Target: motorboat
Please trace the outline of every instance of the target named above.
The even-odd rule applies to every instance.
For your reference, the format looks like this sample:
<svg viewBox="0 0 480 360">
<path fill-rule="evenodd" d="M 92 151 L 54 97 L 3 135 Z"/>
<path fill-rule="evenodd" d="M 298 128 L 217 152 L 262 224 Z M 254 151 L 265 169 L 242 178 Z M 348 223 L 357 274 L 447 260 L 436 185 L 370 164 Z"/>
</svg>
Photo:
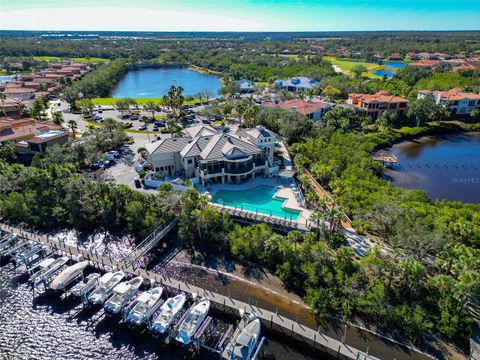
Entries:
<svg viewBox="0 0 480 360">
<path fill-rule="evenodd" d="M 0 253 L 1 253 L 11 247 L 15 243 L 16 239 L 16 235 L 12 234 L 7 235 L 3 236 L 0 242 Z"/>
<path fill-rule="evenodd" d="M 185 345 L 189 345 L 191 343 L 196 332 L 201 325 L 205 319 L 207 315 L 210 308 L 210 300 L 203 298 L 198 303 L 192 306 L 189 310 L 178 331 L 178 333 L 175 339 L 179 342 Z"/>
<path fill-rule="evenodd" d="M 122 282 L 115 286 L 113 290 L 113 294 L 104 305 L 105 311 L 112 314 L 116 314 L 120 312 L 124 306 L 128 304 L 130 301 L 136 294 L 138 290 L 143 283 L 143 277 L 139 276 L 127 282 Z"/>
<path fill-rule="evenodd" d="M 260 337 L 260 332 L 261 326 L 259 318 L 254 314 L 249 316 L 249 321 L 243 329 L 233 341 L 233 346 L 230 353 L 229 360 L 249 360 L 251 357 L 257 345 L 257 343 Z"/>
<path fill-rule="evenodd" d="M 75 296 L 79 297 L 89 293 L 91 290 L 95 288 L 100 277 L 100 274 L 96 273 L 91 273 L 83 280 L 78 283 L 71 289 L 71 293 Z"/>
<path fill-rule="evenodd" d="M 144 292 L 136 299 L 132 309 L 131 309 L 126 318 L 127 322 L 134 325 L 139 325 L 145 322 L 155 311 L 161 303 L 161 298 L 163 291 L 163 287 L 156 287 Z"/>
<path fill-rule="evenodd" d="M 68 267 L 61 272 L 50 284 L 50 289 L 55 290 L 61 290 L 63 289 L 82 273 L 84 269 L 88 266 L 89 262 L 87 261 L 82 261 Z"/>
<path fill-rule="evenodd" d="M 14 262 L 18 264 L 27 264 L 29 263 L 37 257 L 43 250 L 43 246 L 39 244 L 32 244 L 29 248 L 22 252 L 17 253 L 13 258 Z"/>
<path fill-rule="evenodd" d="M 165 301 L 160 308 L 159 314 L 151 325 L 151 329 L 153 332 L 157 332 L 161 334 L 165 333 L 172 323 L 175 318 L 183 307 L 186 301 L 186 297 L 183 293 L 178 295 L 170 298 Z"/>
<path fill-rule="evenodd" d="M 60 257 L 55 259 L 46 267 L 41 269 L 35 273 L 30 277 L 30 281 L 34 283 L 35 284 L 45 281 L 49 278 L 56 272 L 62 268 L 69 260 L 69 258 L 65 256 L 64 257 Z"/>
<path fill-rule="evenodd" d="M 93 293 L 88 296 L 88 301 L 93 304 L 103 304 L 108 297 L 112 294 L 114 288 L 125 276 L 124 271 L 118 271 L 114 273 L 110 272 L 105 274 L 98 280 L 98 284 Z"/>
<path fill-rule="evenodd" d="M 52 264 L 55 260 L 56 259 L 52 257 L 48 257 L 37 263 L 32 266 L 27 270 L 28 274 L 32 275 L 46 268 Z"/>
</svg>

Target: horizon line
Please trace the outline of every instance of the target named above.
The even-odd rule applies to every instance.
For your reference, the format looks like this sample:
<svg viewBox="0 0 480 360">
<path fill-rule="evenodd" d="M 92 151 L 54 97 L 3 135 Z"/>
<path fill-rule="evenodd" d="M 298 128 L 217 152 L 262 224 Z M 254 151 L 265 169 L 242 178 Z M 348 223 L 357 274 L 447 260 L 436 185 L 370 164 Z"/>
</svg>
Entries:
<svg viewBox="0 0 480 360">
<path fill-rule="evenodd" d="M 234 30 L 236 31 L 228 30 L 123 30 L 119 29 L 113 30 L 71 30 L 73 29 L 67 30 L 57 29 L 53 30 L 43 29 L 0 29 L 0 32 L 5 31 L 14 31 L 37 32 L 134 32 L 157 33 L 315 33 L 338 32 L 480 32 L 480 28 L 478 29 L 450 29 L 434 30 L 424 29 L 420 30 L 410 29 L 403 30 L 397 29 L 387 29 L 365 30 L 297 30 L 293 31 L 283 30 L 273 30 L 269 31 L 261 30 Z"/>
</svg>

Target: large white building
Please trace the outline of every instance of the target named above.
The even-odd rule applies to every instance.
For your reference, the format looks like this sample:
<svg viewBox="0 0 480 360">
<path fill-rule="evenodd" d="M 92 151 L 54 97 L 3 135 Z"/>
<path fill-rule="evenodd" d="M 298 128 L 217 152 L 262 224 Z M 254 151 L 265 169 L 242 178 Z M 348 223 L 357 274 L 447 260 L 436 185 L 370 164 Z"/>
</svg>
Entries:
<svg viewBox="0 0 480 360">
<path fill-rule="evenodd" d="M 289 79 L 279 80 L 275 80 L 274 85 L 278 88 L 293 92 L 301 92 L 306 91 L 315 87 L 319 87 L 320 83 L 314 79 L 306 77 L 295 77 Z"/>
<path fill-rule="evenodd" d="M 440 91 L 436 90 L 432 91 L 424 90 L 419 90 L 417 94 L 418 99 L 429 97 L 433 98 L 438 105 L 443 105 L 454 115 L 467 115 L 471 113 L 474 109 L 480 109 L 480 94 L 462 92 L 460 88 L 456 88 L 446 91 Z"/>
<path fill-rule="evenodd" d="M 220 132 L 209 126 L 201 125 L 185 129 L 183 136 L 178 138 L 168 138 L 151 143 L 146 146 L 148 157 L 147 161 L 157 179 L 182 176 L 189 179 L 196 178 L 204 185 L 209 182 L 228 183 L 235 183 L 261 175 L 266 176 L 274 174 L 278 169 L 273 163 L 273 156 L 276 139 L 276 134 L 260 126 L 248 129 L 240 129 L 236 133 Z"/>
</svg>

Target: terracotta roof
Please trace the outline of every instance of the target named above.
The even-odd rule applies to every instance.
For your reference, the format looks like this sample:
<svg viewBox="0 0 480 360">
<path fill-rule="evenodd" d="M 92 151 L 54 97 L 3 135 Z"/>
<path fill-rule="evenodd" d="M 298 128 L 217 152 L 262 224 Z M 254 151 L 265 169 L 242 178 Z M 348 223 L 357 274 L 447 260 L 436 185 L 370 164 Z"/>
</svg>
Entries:
<svg viewBox="0 0 480 360">
<path fill-rule="evenodd" d="M 306 115 L 313 113 L 319 109 L 326 108 L 330 106 L 330 104 L 323 102 L 309 102 L 299 99 L 290 99 L 292 100 L 287 100 L 278 104 L 268 103 L 264 104 L 265 106 L 270 107 L 277 107 L 297 112 Z"/>
<path fill-rule="evenodd" d="M 452 100 L 474 99 L 480 99 L 480 94 L 462 92 L 460 88 L 453 88 L 453 89 L 446 91 L 441 91 L 435 90 L 431 92 L 435 97 L 441 96 L 442 99 L 447 101 Z"/>
<path fill-rule="evenodd" d="M 420 61 L 409 63 L 409 66 L 415 66 L 430 67 L 434 67 L 441 63 L 441 61 L 439 60 L 420 60 Z"/>
<path fill-rule="evenodd" d="M 387 94 L 389 93 L 383 90 L 373 94 L 349 94 L 349 97 L 354 98 L 356 98 L 366 103 L 375 102 L 385 102 L 389 103 L 396 102 L 408 102 L 408 100 L 398 96 Z"/>
<path fill-rule="evenodd" d="M 466 70 L 474 70 L 478 69 L 474 66 L 470 64 L 466 65 L 463 65 L 457 66 L 452 69 L 453 71 Z"/>
<path fill-rule="evenodd" d="M 22 139 L 27 139 L 35 137 L 39 132 L 43 132 L 55 130 L 63 130 L 62 127 L 50 122 L 37 122 L 32 119 L 24 118 L 26 119 L 19 119 L 15 120 L 7 118 L 2 118 L 0 121 L 0 125 L 2 125 L 2 129 L 0 131 L 0 141 L 14 141 Z"/>
</svg>

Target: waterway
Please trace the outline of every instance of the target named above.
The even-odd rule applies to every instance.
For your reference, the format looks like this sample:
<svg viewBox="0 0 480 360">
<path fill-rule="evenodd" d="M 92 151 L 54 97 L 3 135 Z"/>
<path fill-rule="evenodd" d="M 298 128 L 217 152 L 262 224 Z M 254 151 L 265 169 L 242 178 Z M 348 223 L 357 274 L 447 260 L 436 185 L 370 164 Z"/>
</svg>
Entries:
<svg viewBox="0 0 480 360">
<path fill-rule="evenodd" d="M 387 170 L 384 175 L 393 182 L 395 186 L 412 189 L 424 189 L 431 199 L 442 199 L 455 200 L 467 203 L 480 203 L 480 133 L 474 134 L 460 134 L 444 136 L 433 136 L 423 137 L 419 139 L 406 141 L 395 145 L 388 150 L 398 157 L 398 164 L 391 170 Z"/>
<path fill-rule="evenodd" d="M 196 96 L 197 94 L 207 92 L 210 97 L 216 96 L 221 86 L 220 78 L 216 75 L 199 73 L 200 72 L 185 68 L 145 68 L 147 69 L 132 70 L 127 72 L 125 76 L 119 83 L 112 93 L 112 97 L 117 98 L 123 98 L 127 97 L 136 98 L 159 98 L 166 94 L 172 85 L 180 86 L 184 89 L 183 96 Z"/>
<path fill-rule="evenodd" d="M 190 359 L 192 354 L 178 350 L 177 346 L 169 346 L 155 340 L 145 331 L 132 330 L 115 321 L 104 319 L 102 310 L 83 311 L 80 302 L 72 299 L 63 300 L 55 296 L 33 292 L 24 274 L 15 270 L 11 263 L 0 265 L 0 355 L 7 359 L 124 359 L 128 360 L 159 359 Z M 298 320 L 301 324 L 313 328 L 319 327 L 321 333 L 340 340 L 345 335 L 348 344 L 360 350 L 368 350 L 382 359 L 413 360 L 428 360 L 426 356 L 406 350 L 396 344 L 364 331 L 332 319 L 319 323 L 311 311 L 300 300 L 273 286 L 262 287 L 269 284 L 262 269 L 249 269 L 250 273 L 238 276 L 220 271 L 221 265 L 208 269 L 197 266 L 171 261 L 165 265 L 161 260 L 167 253 L 157 250 L 149 255 L 148 268 L 158 273 L 164 272 L 169 276 L 189 283 L 246 302 L 250 302 L 270 311 L 277 311 L 279 315 Z M 86 235 L 78 234 L 74 231 L 64 231 L 50 236 L 65 239 L 66 244 L 79 244 L 81 248 L 96 249 L 96 253 L 121 259 L 132 250 L 131 238 L 118 236 L 114 238 L 110 234 L 100 233 Z M 296 359 L 331 359 L 325 355 L 313 354 L 312 349 L 293 342 L 288 334 L 281 335 L 264 329 L 269 339 L 265 351 L 266 358 L 283 360 Z M 199 359 L 212 359 L 211 354 L 200 355 Z M 230 319 L 219 319 L 227 324 Z"/>
</svg>

